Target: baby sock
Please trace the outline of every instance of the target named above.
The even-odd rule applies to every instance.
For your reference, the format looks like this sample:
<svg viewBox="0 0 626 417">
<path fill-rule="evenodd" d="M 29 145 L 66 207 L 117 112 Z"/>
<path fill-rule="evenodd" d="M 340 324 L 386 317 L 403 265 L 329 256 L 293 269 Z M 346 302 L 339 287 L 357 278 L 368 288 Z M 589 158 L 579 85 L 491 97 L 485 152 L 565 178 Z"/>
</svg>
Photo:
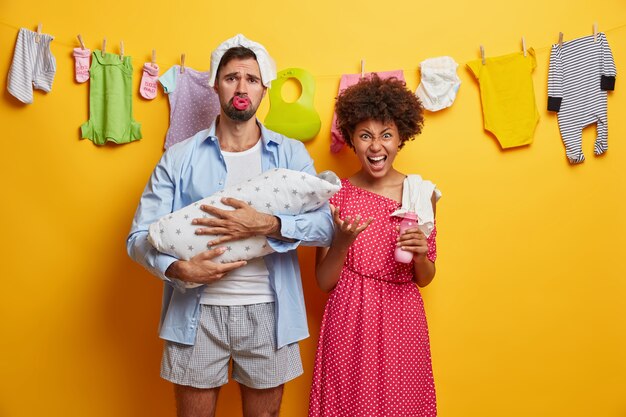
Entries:
<svg viewBox="0 0 626 417">
<path fill-rule="evenodd" d="M 73 55 L 75 59 L 75 78 L 78 83 L 83 83 L 89 79 L 89 75 L 90 59 L 91 53 L 90 49 L 74 48 L 73 51 Z"/>
<path fill-rule="evenodd" d="M 145 98 L 150 100 L 155 98 L 157 93 L 157 83 L 159 68 L 157 64 L 145 63 L 143 69 L 143 73 L 140 85 L 140 92 L 141 96 Z"/>
</svg>

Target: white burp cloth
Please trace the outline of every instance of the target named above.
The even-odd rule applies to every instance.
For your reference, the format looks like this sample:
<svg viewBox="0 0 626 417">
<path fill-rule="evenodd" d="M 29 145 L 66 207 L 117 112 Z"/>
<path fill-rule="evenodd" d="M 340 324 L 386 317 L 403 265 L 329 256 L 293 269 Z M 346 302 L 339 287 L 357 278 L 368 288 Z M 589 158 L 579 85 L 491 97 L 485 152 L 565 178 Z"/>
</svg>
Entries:
<svg viewBox="0 0 626 417">
<path fill-rule="evenodd" d="M 428 237 L 434 229 L 435 225 L 434 213 L 431 199 L 434 192 L 436 201 L 438 201 L 442 194 L 431 181 L 423 180 L 421 176 L 417 175 L 408 175 L 403 182 L 402 207 L 394 212 L 390 215 L 402 217 L 412 209 L 417 213 L 419 229 Z"/>
<path fill-rule="evenodd" d="M 425 109 L 434 112 L 451 106 L 455 99 L 461 82 L 456 72 L 458 65 L 451 57 L 445 56 L 441 57 L 431 58 L 425 60 L 420 64 L 421 82 L 415 93 L 422 103 Z"/>
<path fill-rule="evenodd" d="M 237 35 L 225 41 L 221 44 L 212 52 L 211 57 L 209 84 L 212 88 L 214 86 L 218 67 L 223 56 L 228 49 L 241 46 L 249 49 L 255 54 L 260 70 L 262 82 L 265 87 L 270 87 L 272 81 L 277 78 L 276 66 L 266 49 L 260 44 L 250 40 L 241 34 Z"/>
</svg>

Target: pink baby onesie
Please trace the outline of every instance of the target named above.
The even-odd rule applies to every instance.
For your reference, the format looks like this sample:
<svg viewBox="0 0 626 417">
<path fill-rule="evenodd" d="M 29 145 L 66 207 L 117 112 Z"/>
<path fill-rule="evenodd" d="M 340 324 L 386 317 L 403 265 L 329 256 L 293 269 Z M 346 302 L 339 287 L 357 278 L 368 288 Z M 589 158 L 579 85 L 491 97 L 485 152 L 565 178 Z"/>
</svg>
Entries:
<svg viewBox="0 0 626 417">
<path fill-rule="evenodd" d="M 334 112 L 331 128 L 331 153 L 337 153 L 345 146 L 345 141 L 336 125 L 336 115 Z M 361 78 L 361 74 L 345 74 L 341 76 L 338 95 L 342 93 L 347 88 L 358 83 Z M 394 77 L 404 82 L 403 70 L 394 70 L 396 71 L 379 72 L 375 73 L 382 79 L 386 79 Z M 368 78 L 374 73 L 366 73 L 363 77 Z"/>
</svg>

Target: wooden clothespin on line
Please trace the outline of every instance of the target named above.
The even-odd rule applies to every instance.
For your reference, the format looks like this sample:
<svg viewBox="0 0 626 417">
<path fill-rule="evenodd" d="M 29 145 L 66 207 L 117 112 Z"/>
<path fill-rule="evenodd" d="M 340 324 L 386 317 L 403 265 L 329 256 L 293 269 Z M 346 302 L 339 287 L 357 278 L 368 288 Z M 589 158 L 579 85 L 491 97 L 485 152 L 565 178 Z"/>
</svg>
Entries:
<svg viewBox="0 0 626 417">
<path fill-rule="evenodd" d="M 363 59 L 361 59 L 361 77 L 359 78 L 363 79 L 365 75 L 365 60 Z"/>
<path fill-rule="evenodd" d="M 103 39 L 101 54 L 103 57 L 105 54 L 107 40 L 105 36 Z"/>
<path fill-rule="evenodd" d="M 559 47 L 562 47 L 563 45 L 563 39 L 564 35 L 563 32 L 559 32 L 559 42 L 558 40 Z"/>
<path fill-rule="evenodd" d="M 527 52 L 525 38 L 526 37 L 522 36 L 522 44 L 523 54 L 525 58 L 527 56 Z"/>
<path fill-rule="evenodd" d="M 36 43 L 38 43 L 40 42 L 40 38 L 42 33 L 42 23 L 39 23 L 37 28 L 37 32 L 36 39 L 35 38 Z"/>
<path fill-rule="evenodd" d="M 120 42 L 120 61 L 123 61 L 124 59 L 124 43 L 122 39 Z"/>
<path fill-rule="evenodd" d="M 181 53 L 181 58 L 180 73 L 184 73 L 185 69 L 185 53 L 183 53 L 182 55 Z"/>
<path fill-rule="evenodd" d="M 593 26 L 593 30 L 594 42 L 598 41 L 597 40 L 598 30 L 598 23 L 596 22 L 594 22 Z"/>
<path fill-rule="evenodd" d="M 82 50 L 86 49 L 82 38 L 81 34 L 78 34 L 77 37 L 81 47 Z"/>
<path fill-rule="evenodd" d="M 485 55 L 485 50 L 483 45 L 480 45 L 480 51 L 482 63 L 482 65 L 484 65 L 486 64 Z"/>
<path fill-rule="evenodd" d="M 156 68 L 156 51 L 154 48 L 152 51 L 152 56 L 151 63 L 152 67 Z"/>
</svg>

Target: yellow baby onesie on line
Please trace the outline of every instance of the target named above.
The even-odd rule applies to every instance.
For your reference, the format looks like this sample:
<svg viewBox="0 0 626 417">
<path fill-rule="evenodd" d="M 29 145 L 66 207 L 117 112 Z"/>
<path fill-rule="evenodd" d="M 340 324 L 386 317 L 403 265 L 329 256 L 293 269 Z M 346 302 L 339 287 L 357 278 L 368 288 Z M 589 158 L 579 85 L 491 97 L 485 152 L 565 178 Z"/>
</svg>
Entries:
<svg viewBox="0 0 626 417">
<path fill-rule="evenodd" d="M 539 116 L 536 105 L 532 76 L 532 73 L 536 66 L 535 51 L 529 47 L 526 56 L 521 52 L 485 59 L 485 64 L 479 59 L 466 63 L 479 83 L 484 122 L 484 128 L 495 135 L 502 148 L 509 148 L 531 144 Z"/>
</svg>

